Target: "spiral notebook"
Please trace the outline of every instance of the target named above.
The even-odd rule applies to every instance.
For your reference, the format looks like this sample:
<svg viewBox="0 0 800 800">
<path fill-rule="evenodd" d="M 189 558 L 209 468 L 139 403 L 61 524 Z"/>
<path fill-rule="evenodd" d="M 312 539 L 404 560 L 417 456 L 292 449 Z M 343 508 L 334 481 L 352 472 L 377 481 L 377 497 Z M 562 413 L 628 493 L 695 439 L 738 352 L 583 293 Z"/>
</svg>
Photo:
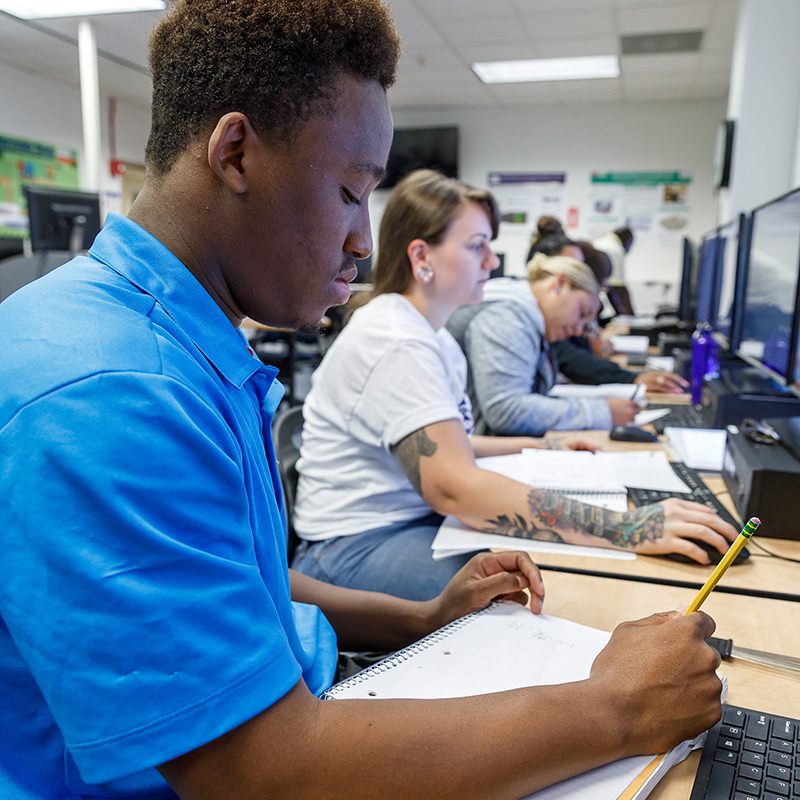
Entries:
<svg viewBox="0 0 800 800">
<path fill-rule="evenodd" d="M 504 691 L 533 685 L 551 685 L 582 680 L 588 677 L 593 660 L 610 638 L 609 633 L 551 616 L 532 614 L 530 610 L 510 601 L 501 601 L 456 621 L 388 658 L 333 686 L 322 695 L 324 699 L 346 699 L 449 698 Z M 642 800 L 670 767 L 685 758 L 691 750 L 702 745 L 702 740 L 683 743 L 660 757 L 645 756 L 623 759 L 587 772 L 530 795 L 541 800 Z"/>
</svg>

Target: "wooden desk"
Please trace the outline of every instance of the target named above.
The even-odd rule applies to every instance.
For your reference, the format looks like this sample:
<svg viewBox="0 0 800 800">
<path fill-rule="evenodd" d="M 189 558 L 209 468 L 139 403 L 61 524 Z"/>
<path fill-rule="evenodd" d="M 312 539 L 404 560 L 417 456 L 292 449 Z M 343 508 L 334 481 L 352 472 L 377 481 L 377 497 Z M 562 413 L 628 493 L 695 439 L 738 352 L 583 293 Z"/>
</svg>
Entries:
<svg viewBox="0 0 800 800">
<path fill-rule="evenodd" d="M 620 622 L 688 604 L 694 596 L 694 591 L 658 585 L 613 582 L 603 578 L 547 573 L 544 611 L 549 614 L 610 631 Z M 780 601 L 719 594 L 714 592 L 702 606 L 717 622 L 716 636 L 732 639 L 739 646 L 796 656 L 800 651 L 800 604 Z M 729 680 L 728 700 L 733 704 L 800 719 L 800 677 L 790 674 L 733 660 L 722 664 L 720 670 Z M 699 751 L 671 770 L 649 796 L 654 800 L 688 800 L 699 759 Z"/>
<path fill-rule="evenodd" d="M 638 555 L 636 561 L 621 561 L 609 559 L 581 557 L 563 554 L 534 554 L 534 560 L 544 568 L 561 568 L 583 570 L 589 572 L 648 579 L 661 582 L 678 581 L 691 583 L 696 591 L 705 581 L 714 567 L 695 564 L 683 564 L 661 557 Z M 755 544 L 749 547 L 751 555 L 748 563 L 730 568 L 718 584 L 739 591 L 788 594 L 796 596 L 800 602 L 800 563 L 788 562 L 762 555 Z M 610 441 L 607 431 L 582 431 L 569 434 L 587 438 L 599 444 L 606 450 L 622 450 L 661 449 L 661 444 L 634 444 Z M 768 538 L 758 533 L 755 538 L 769 550 L 781 556 L 800 559 L 800 541 Z M 732 501 L 721 477 L 716 476 L 705 480 L 713 492 L 719 491 L 721 501 L 736 515 Z M 615 588 L 628 581 L 614 580 Z M 554 573 L 548 570 L 546 580 Z"/>
</svg>

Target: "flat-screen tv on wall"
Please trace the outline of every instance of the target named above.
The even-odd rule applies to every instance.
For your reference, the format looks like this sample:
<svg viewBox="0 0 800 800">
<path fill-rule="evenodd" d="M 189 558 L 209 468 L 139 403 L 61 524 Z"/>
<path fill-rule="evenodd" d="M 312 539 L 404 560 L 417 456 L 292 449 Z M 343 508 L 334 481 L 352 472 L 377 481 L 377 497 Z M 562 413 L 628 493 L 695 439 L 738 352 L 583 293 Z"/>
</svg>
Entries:
<svg viewBox="0 0 800 800">
<path fill-rule="evenodd" d="M 391 188 L 403 177 L 413 170 L 422 168 L 435 169 L 450 177 L 458 178 L 458 127 L 446 127 L 401 129 L 394 129 L 394 136 L 387 164 L 386 176 L 379 188 Z"/>
</svg>

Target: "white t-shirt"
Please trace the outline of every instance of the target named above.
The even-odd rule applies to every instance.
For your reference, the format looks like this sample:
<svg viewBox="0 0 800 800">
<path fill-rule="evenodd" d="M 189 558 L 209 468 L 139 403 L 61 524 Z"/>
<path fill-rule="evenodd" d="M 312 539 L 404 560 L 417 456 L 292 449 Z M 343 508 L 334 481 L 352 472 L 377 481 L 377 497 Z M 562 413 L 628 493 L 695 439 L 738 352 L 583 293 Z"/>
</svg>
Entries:
<svg viewBox="0 0 800 800">
<path fill-rule="evenodd" d="M 398 522 L 418 519 L 432 512 L 406 477 L 390 448 L 410 434 L 432 423 L 459 418 L 468 434 L 473 428 L 472 408 L 466 393 L 467 362 L 457 343 L 444 327 L 437 333 L 423 315 L 400 294 L 380 295 L 355 312 L 312 376 L 312 388 L 303 406 L 304 422 L 294 525 L 301 539 L 318 540 L 364 532 Z"/>
</svg>

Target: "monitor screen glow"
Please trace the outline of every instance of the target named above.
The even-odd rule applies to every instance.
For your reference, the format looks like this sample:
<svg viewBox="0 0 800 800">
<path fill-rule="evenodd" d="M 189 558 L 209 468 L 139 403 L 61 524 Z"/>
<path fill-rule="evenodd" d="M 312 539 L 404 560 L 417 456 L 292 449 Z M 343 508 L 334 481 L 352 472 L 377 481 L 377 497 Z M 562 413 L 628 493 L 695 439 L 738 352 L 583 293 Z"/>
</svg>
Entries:
<svg viewBox="0 0 800 800">
<path fill-rule="evenodd" d="M 739 276 L 740 217 L 719 228 L 718 237 L 717 266 L 718 300 L 716 314 L 715 330 L 722 338 L 725 346 L 734 348 L 739 344 L 734 341 L 734 317 L 737 311 L 736 306 L 737 297 L 736 292 Z"/>
<path fill-rule="evenodd" d="M 782 381 L 786 381 L 793 345 L 793 332 L 800 261 L 800 189 L 753 211 L 747 285 L 745 291 L 741 340 L 738 351 L 741 356 L 762 366 Z"/>
</svg>

